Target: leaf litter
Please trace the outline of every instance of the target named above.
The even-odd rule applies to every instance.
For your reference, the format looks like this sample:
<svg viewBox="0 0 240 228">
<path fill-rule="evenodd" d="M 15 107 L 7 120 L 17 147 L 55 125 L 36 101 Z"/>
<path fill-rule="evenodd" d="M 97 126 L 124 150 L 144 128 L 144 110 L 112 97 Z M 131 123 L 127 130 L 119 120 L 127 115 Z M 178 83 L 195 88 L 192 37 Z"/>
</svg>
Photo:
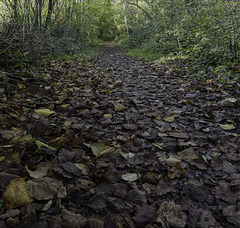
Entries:
<svg viewBox="0 0 240 228">
<path fill-rule="evenodd" d="M 59 60 L 53 61 L 36 80 L 32 79 L 31 84 L 28 80 L 20 81 L 25 76 L 19 73 L 19 84 L 13 84 L 8 88 L 1 88 L 0 168 L 0 226 L 5 227 L 158 227 L 240 227 L 239 215 L 240 179 L 239 173 L 240 123 L 240 98 L 233 95 L 230 90 L 219 90 L 217 86 L 187 82 L 188 75 L 183 75 L 180 70 L 169 70 L 169 66 L 127 56 L 116 47 L 106 45 L 98 56 L 85 59 L 78 59 L 67 61 Z"/>
</svg>

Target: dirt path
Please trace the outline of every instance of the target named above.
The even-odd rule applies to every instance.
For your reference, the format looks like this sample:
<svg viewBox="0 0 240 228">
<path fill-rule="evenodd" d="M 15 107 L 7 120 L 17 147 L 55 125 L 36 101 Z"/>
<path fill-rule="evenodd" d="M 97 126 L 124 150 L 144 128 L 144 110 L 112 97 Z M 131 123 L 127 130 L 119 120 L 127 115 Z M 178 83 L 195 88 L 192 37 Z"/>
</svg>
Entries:
<svg viewBox="0 0 240 228">
<path fill-rule="evenodd" d="M 20 85 L 2 98 L 6 102 L 2 107 L 1 120 L 4 120 L 0 133 L 1 137 L 0 178 L 1 196 L 4 202 L 0 212 L 0 227 L 25 227 L 29 226 L 42 227 L 200 227 L 240 227 L 240 221 L 240 176 L 239 172 L 240 116 L 239 98 L 235 98 L 210 86 L 204 86 L 195 82 L 189 83 L 176 70 L 127 56 L 113 45 L 105 45 L 100 55 L 96 58 L 80 61 L 52 62 L 48 73 L 44 78 L 44 84 Z M 28 196 L 19 198 L 19 191 L 23 194 Z M 21 190 L 16 192 L 16 184 Z"/>
</svg>

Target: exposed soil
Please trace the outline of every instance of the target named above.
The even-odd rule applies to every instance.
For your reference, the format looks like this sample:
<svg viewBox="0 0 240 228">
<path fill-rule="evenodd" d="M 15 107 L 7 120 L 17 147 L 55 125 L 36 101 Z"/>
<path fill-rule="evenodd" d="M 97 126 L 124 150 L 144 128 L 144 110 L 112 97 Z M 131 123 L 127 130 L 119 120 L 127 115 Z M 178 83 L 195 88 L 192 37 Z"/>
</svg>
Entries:
<svg viewBox="0 0 240 228">
<path fill-rule="evenodd" d="M 88 59 L 82 59 L 67 61 L 52 61 L 47 70 L 35 79 L 20 73 L 9 79 L 8 84 L 1 84 L 0 143 L 0 190 L 1 196 L 0 227 L 89 227 L 93 228 L 110 227 L 198 227 L 202 228 L 219 227 L 240 227 L 240 128 L 240 98 L 232 95 L 231 91 L 223 91 L 213 84 L 201 84 L 196 81 L 188 82 L 187 76 L 170 67 L 127 56 L 115 45 L 105 44 L 99 56 Z"/>
</svg>

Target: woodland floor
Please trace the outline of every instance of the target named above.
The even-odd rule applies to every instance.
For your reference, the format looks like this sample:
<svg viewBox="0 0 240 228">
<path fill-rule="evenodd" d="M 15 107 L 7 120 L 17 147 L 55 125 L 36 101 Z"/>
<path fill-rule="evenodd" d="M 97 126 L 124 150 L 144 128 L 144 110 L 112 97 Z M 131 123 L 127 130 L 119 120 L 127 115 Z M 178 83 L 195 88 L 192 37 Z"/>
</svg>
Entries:
<svg viewBox="0 0 240 228">
<path fill-rule="evenodd" d="M 240 98 L 232 95 L 232 91 L 221 90 L 214 84 L 201 84 L 195 81 L 187 82 L 187 76 L 170 67 L 127 56 L 118 47 L 107 44 L 96 58 L 62 61 L 52 61 L 47 70 L 34 78 L 26 74 L 15 74 L 5 73 L 9 83 L 0 88 L 1 111 L 0 116 L 1 123 L 0 138 L 0 227 L 89 227 L 93 228 L 112 227 L 197 227 L 201 228 L 220 227 L 240 227 L 240 112 Z"/>
</svg>

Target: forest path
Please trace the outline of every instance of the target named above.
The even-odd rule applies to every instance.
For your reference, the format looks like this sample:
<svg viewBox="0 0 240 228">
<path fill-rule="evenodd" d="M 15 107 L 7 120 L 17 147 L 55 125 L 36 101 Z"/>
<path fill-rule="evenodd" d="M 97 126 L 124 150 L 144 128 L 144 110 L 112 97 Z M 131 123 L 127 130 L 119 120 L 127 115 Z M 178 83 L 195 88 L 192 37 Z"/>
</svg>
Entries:
<svg viewBox="0 0 240 228">
<path fill-rule="evenodd" d="M 71 227 L 110 227 L 236 227 L 240 226 L 239 215 L 240 183 L 239 164 L 240 132 L 239 128 L 240 118 L 239 98 L 231 97 L 228 93 L 217 90 L 213 87 L 189 82 L 174 69 L 125 55 L 119 48 L 113 45 L 105 44 L 101 53 L 96 57 L 81 60 L 53 61 L 41 85 L 35 84 L 17 85 L 11 96 L 7 95 L 3 98 L 5 102 L 1 116 L 5 121 L 1 131 L 1 155 L 0 178 L 6 178 L 1 182 L 1 192 L 5 207 L 1 209 L 2 223 L 10 224 L 5 218 L 13 216 L 5 209 L 13 207 L 21 207 L 21 214 L 16 212 L 14 222 L 31 227 L 36 220 L 39 227 L 61 227 L 61 223 Z M 21 192 L 27 192 L 32 198 L 18 199 L 17 193 L 11 197 L 10 189 L 14 186 L 17 177 L 24 187 Z"/>
</svg>

